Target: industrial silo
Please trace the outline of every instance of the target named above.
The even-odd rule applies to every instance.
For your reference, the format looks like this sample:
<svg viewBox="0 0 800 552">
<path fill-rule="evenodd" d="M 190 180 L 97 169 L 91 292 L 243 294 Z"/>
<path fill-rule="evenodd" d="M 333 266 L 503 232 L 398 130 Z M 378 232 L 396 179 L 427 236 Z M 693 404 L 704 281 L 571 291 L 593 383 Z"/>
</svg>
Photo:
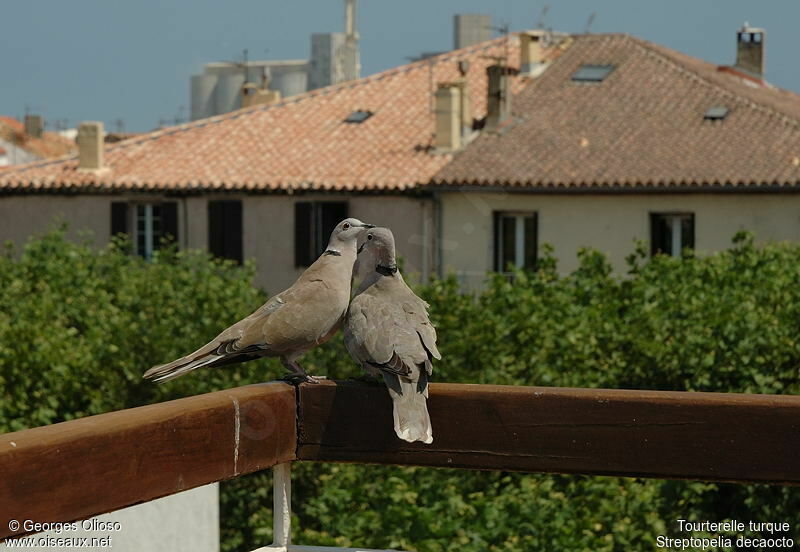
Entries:
<svg viewBox="0 0 800 552">
<path fill-rule="evenodd" d="M 302 93 L 307 90 L 308 76 L 308 64 L 304 62 L 296 62 L 296 63 L 274 66 L 272 69 L 272 79 L 270 84 L 270 88 L 281 92 L 282 97 L 287 97 Z"/>
<path fill-rule="evenodd" d="M 209 117 L 215 115 L 215 101 L 214 94 L 217 83 L 217 76 L 207 74 L 191 75 L 191 120 L 195 120 Z"/>
<path fill-rule="evenodd" d="M 243 71 L 238 71 L 233 73 L 219 75 L 215 93 L 215 113 L 222 114 L 241 108 L 241 91 L 245 81 L 245 76 Z"/>
</svg>

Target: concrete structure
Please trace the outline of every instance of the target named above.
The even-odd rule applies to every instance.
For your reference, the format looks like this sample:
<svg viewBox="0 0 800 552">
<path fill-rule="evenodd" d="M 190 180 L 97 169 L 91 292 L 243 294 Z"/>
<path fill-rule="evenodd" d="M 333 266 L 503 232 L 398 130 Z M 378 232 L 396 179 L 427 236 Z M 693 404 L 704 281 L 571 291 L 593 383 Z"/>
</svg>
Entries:
<svg viewBox="0 0 800 552">
<path fill-rule="evenodd" d="M 766 31 L 761 28 L 750 27 L 748 23 L 745 23 L 737 34 L 737 54 L 735 67 L 745 71 L 759 78 L 764 77 L 765 59 L 765 55 Z"/>
<path fill-rule="evenodd" d="M 78 531 L 51 531 L 35 534 L 34 539 L 60 538 L 89 538 L 89 543 L 96 542 L 99 546 L 87 546 L 80 549 L 89 552 L 105 552 L 112 549 L 117 552 L 139 552 L 145 550 L 152 552 L 217 552 L 220 547 L 218 483 L 201 487 L 77 522 Z M 61 552 L 65 547 L 37 546 L 25 548 L 37 552 Z M 102 539 L 97 542 L 90 539 Z"/>
<path fill-rule="evenodd" d="M 353 80 L 360 78 L 360 57 L 358 43 L 359 37 L 356 27 L 356 0 L 345 0 L 345 33 L 316 33 L 311 35 L 311 56 L 309 66 L 309 89 L 314 89 Z"/>
<path fill-rule="evenodd" d="M 238 63 L 230 62 L 218 62 L 206 64 L 203 73 L 191 76 L 191 119 L 196 120 L 226 113 L 243 107 L 242 95 L 244 84 L 251 83 L 260 86 L 266 77 L 269 81 L 268 90 L 279 92 L 282 97 L 292 96 L 307 91 L 308 65 L 307 60 L 262 60 Z"/>
<path fill-rule="evenodd" d="M 191 120 L 197 120 L 226 113 L 244 107 L 257 104 L 273 103 L 281 98 L 300 94 L 306 91 L 360 78 L 360 57 L 358 43 L 359 37 L 356 27 L 356 0 L 345 0 L 345 33 L 319 33 L 311 35 L 311 51 L 310 60 L 253 61 L 208 63 L 202 74 L 192 75 L 190 82 L 191 108 Z M 253 85 L 259 89 L 261 93 L 253 92 Z M 245 95 L 251 96 L 244 100 Z"/>
<path fill-rule="evenodd" d="M 490 15 L 482 14 L 456 14 L 454 17 L 454 32 L 453 49 L 460 49 L 490 40 L 492 35 L 492 23 Z"/>
<path fill-rule="evenodd" d="M 546 50 L 552 42 L 555 35 L 552 31 L 533 30 L 520 33 L 520 73 L 528 76 L 535 77 L 545 68 Z M 557 38 L 563 38 L 562 35 Z"/>
<path fill-rule="evenodd" d="M 435 105 L 436 113 L 435 148 L 444 151 L 451 151 L 459 149 L 461 145 L 462 124 L 461 119 L 461 94 L 459 84 L 451 83 L 440 83 L 436 93 Z"/>
<path fill-rule="evenodd" d="M 34 138 L 42 138 L 44 130 L 44 118 L 40 115 L 29 114 L 25 116 L 24 123 L 25 133 Z"/>
<path fill-rule="evenodd" d="M 97 171 L 103 169 L 104 134 L 104 126 L 102 122 L 84 122 L 79 125 L 77 139 L 79 151 L 79 159 L 78 170 L 90 170 Z"/>
<path fill-rule="evenodd" d="M 486 126 L 487 130 L 496 130 L 502 125 L 508 123 L 511 115 L 512 103 L 511 87 L 510 82 L 511 78 L 507 67 L 503 65 L 493 65 L 487 68 L 488 90 L 488 101 L 486 121 Z"/>
<path fill-rule="evenodd" d="M 358 78 L 360 70 L 357 45 L 353 44 L 346 33 L 316 33 L 311 35 L 311 59 L 309 64 L 308 85 L 310 90 L 332 85 Z"/>
</svg>

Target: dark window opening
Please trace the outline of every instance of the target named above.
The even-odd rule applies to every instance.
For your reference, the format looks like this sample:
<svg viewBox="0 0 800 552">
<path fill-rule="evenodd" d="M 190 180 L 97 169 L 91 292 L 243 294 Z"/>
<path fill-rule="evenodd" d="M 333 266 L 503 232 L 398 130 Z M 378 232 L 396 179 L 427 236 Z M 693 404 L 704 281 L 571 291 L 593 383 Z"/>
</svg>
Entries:
<svg viewBox="0 0 800 552">
<path fill-rule="evenodd" d="M 146 259 L 150 259 L 155 251 L 161 248 L 165 242 L 178 240 L 178 219 L 176 202 L 144 203 L 112 202 L 111 207 L 111 235 L 128 234 L 131 238 L 134 253 Z"/>
<path fill-rule="evenodd" d="M 208 202 L 209 251 L 216 257 L 233 260 L 240 264 L 243 260 L 243 251 L 242 202 L 238 200 L 216 200 Z"/>
<path fill-rule="evenodd" d="M 295 207 L 295 266 L 300 267 L 306 267 L 312 264 L 326 248 L 331 234 L 335 226 L 342 220 L 348 217 L 348 202 L 296 202 Z"/>
<path fill-rule="evenodd" d="M 650 213 L 651 237 L 651 255 L 664 254 L 676 257 L 682 256 L 684 249 L 694 249 L 695 243 L 694 229 L 695 222 L 693 213 Z"/>
<path fill-rule="evenodd" d="M 587 64 L 582 66 L 572 75 L 572 81 L 579 82 L 601 82 L 615 69 L 615 65 L 593 65 Z"/>
<path fill-rule="evenodd" d="M 538 234 L 537 213 L 495 212 L 495 271 L 500 272 L 515 268 L 522 268 L 535 271 L 537 262 L 537 252 Z"/>
</svg>

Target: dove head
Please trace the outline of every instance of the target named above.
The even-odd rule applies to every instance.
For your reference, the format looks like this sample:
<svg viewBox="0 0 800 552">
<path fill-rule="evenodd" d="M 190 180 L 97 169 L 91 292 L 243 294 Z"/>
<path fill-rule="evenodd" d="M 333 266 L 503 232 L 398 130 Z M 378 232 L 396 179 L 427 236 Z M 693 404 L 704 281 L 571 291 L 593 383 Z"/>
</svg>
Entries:
<svg viewBox="0 0 800 552">
<path fill-rule="evenodd" d="M 357 219 L 353 218 L 347 218 L 336 225 L 330 237 L 328 246 L 328 250 L 340 251 L 344 245 L 349 245 L 354 248 L 357 242 L 358 237 L 367 229 L 374 228 L 374 225 L 364 223 Z"/>
<path fill-rule="evenodd" d="M 366 234 L 365 241 L 359 249 L 359 253 L 365 253 L 374 258 L 378 266 L 387 268 L 396 271 L 395 242 L 392 232 L 387 228 L 378 227 L 370 229 Z"/>
</svg>

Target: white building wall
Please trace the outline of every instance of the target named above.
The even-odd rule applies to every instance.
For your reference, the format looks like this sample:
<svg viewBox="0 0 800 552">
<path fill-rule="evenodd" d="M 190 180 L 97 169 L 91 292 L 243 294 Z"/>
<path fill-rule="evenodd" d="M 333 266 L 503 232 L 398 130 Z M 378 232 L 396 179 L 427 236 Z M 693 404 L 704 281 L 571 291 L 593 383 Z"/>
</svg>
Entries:
<svg viewBox="0 0 800 552">
<path fill-rule="evenodd" d="M 42 546 L 26 547 L 25 550 L 40 552 L 60 552 L 67 549 L 63 546 L 48 546 L 48 543 L 58 544 L 52 539 L 69 538 L 108 539 L 94 541 L 98 546 L 79 547 L 84 552 L 106 552 L 110 550 L 117 552 L 217 552 L 220 548 L 218 484 L 211 484 L 191 490 L 74 523 L 79 530 L 48 531 L 32 535 L 36 544 L 41 542 Z M 0 549 L 10 548 L 4 544 Z"/>
<path fill-rule="evenodd" d="M 0 166 L 4 166 L 20 164 L 31 162 L 40 159 L 36 155 L 21 148 L 10 142 L 0 139 L 0 148 L 4 149 L 6 154 L 0 155 Z"/>
</svg>

